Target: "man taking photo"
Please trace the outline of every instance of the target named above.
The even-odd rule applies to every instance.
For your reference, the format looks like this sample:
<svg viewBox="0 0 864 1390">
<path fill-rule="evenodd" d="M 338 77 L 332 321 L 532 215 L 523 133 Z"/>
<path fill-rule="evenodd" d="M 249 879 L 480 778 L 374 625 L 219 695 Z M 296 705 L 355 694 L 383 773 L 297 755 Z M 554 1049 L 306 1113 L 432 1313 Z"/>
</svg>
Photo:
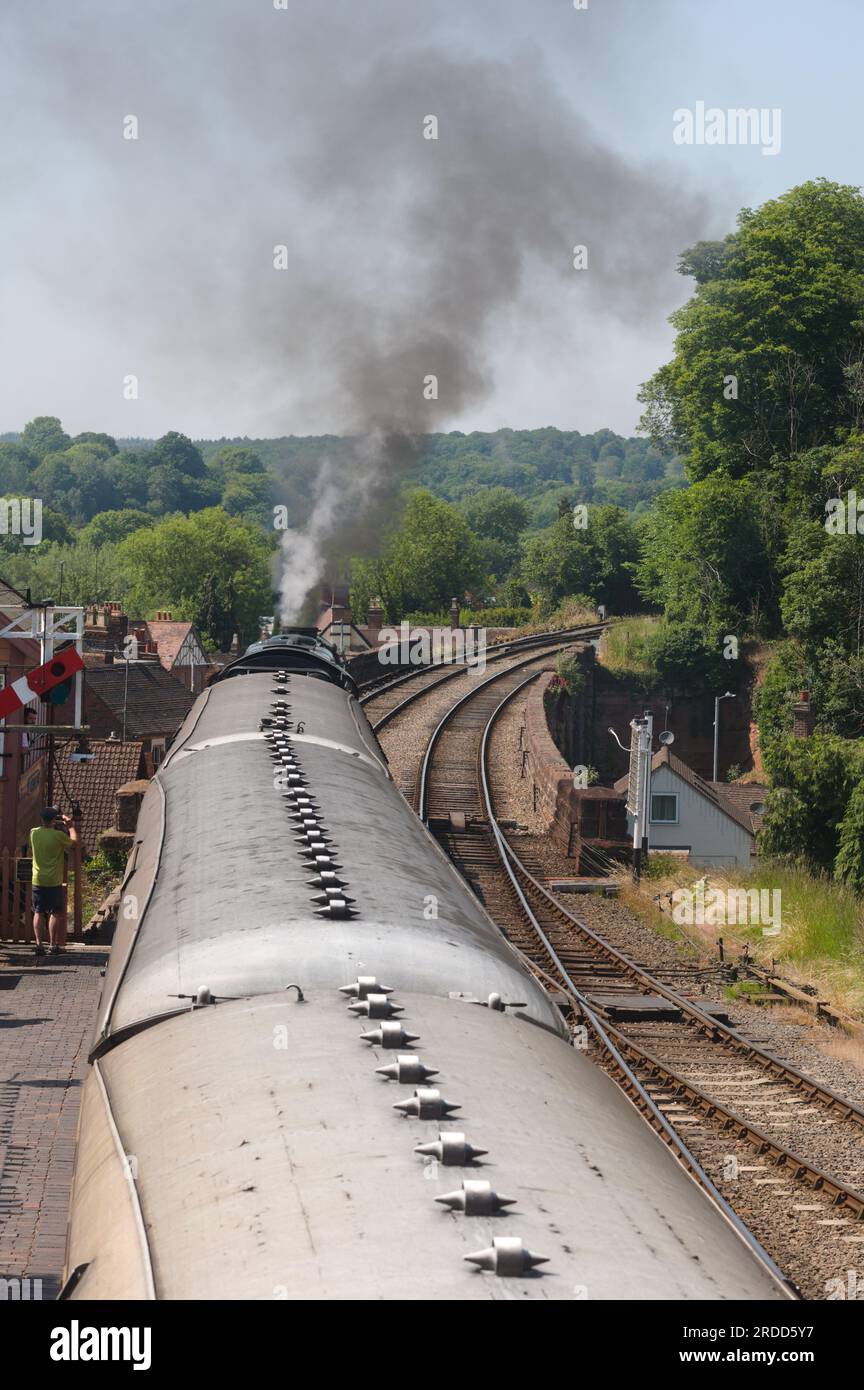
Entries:
<svg viewBox="0 0 864 1390">
<path fill-rule="evenodd" d="M 41 824 L 30 831 L 30 842 L 33 864 L 32 870 L 35 952 L 36 957 L 45 955 L 42 939 L 43 927 L 47 918 L 49 949 L 51 954 L 58 954 L 59 948 L 57 937 L 65 921 L 64 854 L 72 850 L 78 839 L 78 832 L 72 818 L 62 815 L 56 807 L 45 807 L 41 813 Z"/>
</svg>

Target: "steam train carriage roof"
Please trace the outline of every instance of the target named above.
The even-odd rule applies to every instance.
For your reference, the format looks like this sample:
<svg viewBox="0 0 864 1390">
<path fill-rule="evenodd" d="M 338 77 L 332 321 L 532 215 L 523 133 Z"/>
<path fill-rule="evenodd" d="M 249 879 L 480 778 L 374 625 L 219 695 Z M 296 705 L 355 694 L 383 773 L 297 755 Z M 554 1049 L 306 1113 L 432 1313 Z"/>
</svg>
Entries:
<svg viewBox="0 0 864 1390">
<path fill-rule="evenodd" d="M 354 1018 L 338 990 L 310 990 L 302 1004 L 283 992 L 189 1012 L 131 1038 L 103 1058 L 87 1081 L 69 1250 L 72 1264 L 87 1266 L 74 1298 L 146 1298 L 149 1282 L 157 1298 L 367 1300 L 779 1299 L 783 1291 L 607 1076 L 560 1038 L 500 1013 L 453 1000 L 394 991 L 422 1062 L 439 1070 L 433 1083 L 458 1110 L 441 1123 L 401 1113 L 393 1104 L 410 1099 L 413 1087 L 387 1081 L 375 1070 L 396 1056 L 360 1040 L 364 1022 Z M 465 1260 L 500 1237 L 520 1237 L 526 1249 L 548 1261 L 526 1278 L 499 1278 Z M 490 1182 L 494 1192 L 514 1201 L 497 1215 L 465 1215 L 434 1200 L 460 1190 L 464 1179 Z M 461 1132 L 486 1154 L 469 1168 L 430 1164 L 416 1148 L 437 1140 L 439 1130 Z M 129 1182 L 123 1180 L 124 1154 L 133 1154 L 143 1222 L 137 1223 Z M 124 1148 L 113 1151 L 112 1120 Z"/>
<path fill-rule="evenodd" d="M 562 1031 L 561 1017 L 395 788 L 362 709 L 338 687 L 295 675 L 277 684 L 269 673 L 254 673 L 211 686 L 196 702 L 143 802 L 124 897 L 139 905 L 138 915 L 119 921 L 106 979 L 100 1030 L 108 1035 L 183 1007 L 177 997 L 206 986 L 217 996 L 237 997 L 282 990 L 288 984 L 339 986 L 365 970 L 371 960 L 386 961 L 390 984 L 438 994 L 469 992 L 484 1000 L 493 992 L 526 1006 L 521 1012 L 555 1031 Z M 290 814 L 291 796 L 274 784 L 274 758 L 266 724 L 282 698 L 290 705 L 292 765 L 299 768 L 325 854 L 330 855 L 352 916 L 332 920 L 321 915 L 324 906 L 301 822 Z"/>
<path fill-rule="evenodd" d="M 71 1298 L 414 1299 L 769 1299 L 784 1292 L 607 1076 L 571 1046 L 561 1016 L 396 789 L 358 702 L 331 682 L 248 668 L 241 678 L 221 680 L 199 697 L 144 799 L 101 1004 L 98 1042 L 83 1093 L 67 1256 L 78 1277 Z M 430 1086 L 455 1112 L 416 1113 L 425 1091 L 379 1068 L 403 1062 L 435 1069 Z M 362 975 L 390 987 L 383 1023 L 339 990 Z M 427 1162 L 417 1146 L 457 1141 L 460 1132 L 481 1152 L 478 1164 Z M 494 1250 L 500 1236 L 519 1265 L 517 1280 L 481 1269 L 464 1257 Z M 468 1195 L 464 1182 L 510 1200 L 496 1216 L 452 1209 Z M 524 1249 L 549 1262 L 533 1268 L 521 1264 Z M 487 1006 L 494 992 L 511 1006 L 503 1013 Z M 203 987 L 213 1002 L 189 1008 Z M 400 1032 L 387 1048 L 383 1028 Z"/>
</svg>

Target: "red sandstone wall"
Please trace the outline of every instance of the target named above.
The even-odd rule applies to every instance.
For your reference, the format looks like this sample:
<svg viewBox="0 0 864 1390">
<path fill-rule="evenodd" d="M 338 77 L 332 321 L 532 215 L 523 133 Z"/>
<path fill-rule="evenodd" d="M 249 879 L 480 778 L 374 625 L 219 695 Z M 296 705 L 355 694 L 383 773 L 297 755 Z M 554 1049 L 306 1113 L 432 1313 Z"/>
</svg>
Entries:
<svg viewBox="0 0 864 1390">
<path fill-rule="evenodd" d="M 574 837 L 571 829 L 578 818 L 576 809 L 578 794 L 574 787 L 572 769 L 559 751 L 548 727 L 548 710 L 544 696 L 549 677 L 555 669 L 551 664 L 532 686 L 526 700 L 523 736 L 526 774 L 531 780 L 535 810 L 544 818 L 546 831 L 566 853 L 572 852 Z"/>
<path fill-rule="evenodd" d="M 593 734 L 589 756 L 585 760 L 598 768 L 603 783 L 611 783 L 628 771 L 628 756 L 619 749 L 607 731 L 612 726 L 625 746 L 629 746 L 631 719 L 650 708 L 654 716 L 655 742 L 657 733 L 668 727 L 675 733 L 674 753 L 702 777 L 710 780 L 713 770 L 713 737 L 714 695 L 697 692 L 687 692 L 669 697 L 655 691 L 643 695 L 625 685 L 602 666 L 595 666 Z M 730 767 L 736 763 L 744 773 L 754 766 L 750 690 L 744 689 L 736 699 L 721 701 L 719 775 L 722 780 Z"/>
</svg>

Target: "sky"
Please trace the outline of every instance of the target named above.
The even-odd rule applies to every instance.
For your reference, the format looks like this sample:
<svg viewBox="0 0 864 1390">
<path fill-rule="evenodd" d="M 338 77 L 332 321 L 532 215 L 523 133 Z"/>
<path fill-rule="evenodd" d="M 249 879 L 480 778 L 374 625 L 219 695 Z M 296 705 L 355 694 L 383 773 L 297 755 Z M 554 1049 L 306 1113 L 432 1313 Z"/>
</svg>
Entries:
<svg viewBox="0 0 864 1390">
<path fill-rule="evenodd" d="M 586 0 L 406 0 L 4 0 L 0 26 L 0 432 L 17 429 L 36 414 L 59 415 L 67 431 L 104 430 L 118 437 L 156 436 L 174 428 L 197 438 L 387 430 L 535 428 L 636 430 L 639 386 L 670 354 L 669 315 L 693 287 L 674 270 L 681 249 L 733 230 L 737 213 L 818 175 L 859 186 L 864 6 L 851 0 Z M 676 111 L 706 108 L 780 110 L 779 152 L 765 154 L 760 144 L 676 144 Z M 583 268 L 573 267 L 575 246 L 586 246 Z"/>
</svg>

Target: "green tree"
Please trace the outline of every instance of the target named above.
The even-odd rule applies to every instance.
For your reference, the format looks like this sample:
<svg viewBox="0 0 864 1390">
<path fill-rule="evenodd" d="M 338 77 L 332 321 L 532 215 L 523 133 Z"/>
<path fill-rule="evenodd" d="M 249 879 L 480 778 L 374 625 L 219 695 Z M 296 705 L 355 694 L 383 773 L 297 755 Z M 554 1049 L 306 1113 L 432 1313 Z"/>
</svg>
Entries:
<svg viewBox="0 0 864 1390">
<path fill-rule="evenodd" d="M 49 454 L 62 453 L 70 445 L 70 437 L 63 431 L 61 421 L 57 417 L 40 416 L 27 423 L 21 433 L 21 445 L 39 460 L 44 460 Z"/>
<path fill-rule="evenodd" d="M 515 546 L 519 536 L 527 527 L 530 514 L 527 503 L 509 488 L 495 487 L 476 492 L 463 502 L 461 509 L 470 529 L 480 538 L 496 541 L 509 546 Z"/>
<path fill-rule="evenodd" d="M 147 510 L 155 516 L 163 516 L 170 513 L 184 511 L 187 503 L 188 493 L 184 476 L 173 467 L 154 463 L 147 476 Z"/>
<path fill-rule="evenodd" d="M 853 791 L 864 775 L 864 744 L 817 732 L 808 738 L 787 737 L 775 741 L 762 751 L 773 783 L 759 837 L 760 851 L 770 856 L 787 858 L 829 873 L 833 869 L 840 847 L 842 826 Z"/>
<path fill-rule="evenodd" d="M 67 494 L 68 503 L 74 514 L 86 522 L 99 513 L 116 508 L 119 498 L 112 478 L 102 459 L 80 457 L 72 460 L 73 484 Z M 90 446 L 75 446 L 84 450 Z M 68 450 L 67 458 L 73 451 Z"/>
<path fill-rule="evenodd" d="M 662 626 L 657 635 L 650 638 L 646 644 L 647 654 L 655 669 L 662 686 L 670 692 L 690 686 L 699 686 L 716 693 L 737 685 L 739 670 L 737 661 L 726 660 L 717 645 L 709 642 L 701 628 L 681 624 L 669 623 Z"/>
<path fill-rule="evenodd" d="M 72 442 L 73 446 L 81 444 L 90 444 L 99 446 L 105 451 L 103 457 L 112 456 L 118 454 L 118 447 L 115 438 L 105 433 L 86 431 L 75 436 Z"/>
<path fill-rule="evenodd" d="M 3 555 L 3 576 L 21 592 L 29 586 L 35 599 L 44 600 L 49 598 L 66 603 L 83 605 L 108 599 L 125 600 L 129 591 L 129 579 L 124 567 L 117 559 L 117 547 L 109 545 L 98 547 L 80 540 L 75 544 L 62 543 L 62 533 L 71 534 L 64 518 L 59 518 L 56 525 L 57 543 L 45 543 L 32 547 L 19 547 L 16 552 Z M 48 513 L 49 529 L 55 531 L 54 514 Z M 43 512 L 43 531 L 47 514 Z"/>
<path fill-rule="evenodd" d="M 9 443 L 0 443 L 0 493 L 7 496 L 30 495 L 32 474 L 37 465 L 37 458 L 20 445 Z"/>
<path fill-rule="evenodd" d="M 373 597 L 380 595 L 389 621 L 398 623 L 405 613 L 448 610 L 453 596 L 460 600 L 465 590 L 477 584 L 484 575 L 480 544 L 457 509 L 424 490 L 417 490 L 410 494 L 400 523 L 392 530 L 379 560 L 352 564 L 352 603 L 362 614 Z"/>
<path fill-rule="evenodd" d="M 97 547 L 118 542 L 142 527 L 151 527 L 154 523 L 154 517 L 141 509 L 124 508 L 108 510 L 94 515 L 88 524 L 79 533 L 79 541 Z"/>
<path fill-rule="evenodd" d="M 255 528 L 215 507 L 186 516 L 169 517 L 152 527 L 134 532 L 116 546 L 116 553 L 127 574 L 132 610 L 147 614 L 165 608 L 204 627 L 201 606 L 206 597 L 205 582 L 211 576 L 222 595 L 233 593 L 235 617 L 241 641 L 248 642 L 258 637 L 260 615 L 272 610 L 272 541 Z"/>
<path fill-rule="evenodd" d="M 587 524 L 584 528 L 573 524 L 578 518 L 569 510 L 544 532 L 529 535 L 524 543 L 522 574 L 524 583 L 539 592 L 547 612 L 564 598 L 578 594 L 591 596 L 595 602 L 606 604 L 611 612 L 624 613 L 640 606 L 633 583 L 631 572 L 638 555 L 636 535 L 625 513 L 613 506 L 590 506 L 587 515 Z"/>
<path fill-rule="evenodd" d="M 206 469 L 201 452 L 188 437 L 175 431 L 170 431 L 157 441 L 152 450 L 153 462 L 154 466 L 168 468 L 180 474 L 195 478 L 205 478 Z"/>
<path fill-rule="evenodd" d="M 211 573 L 205 576 L 198 602 L 199 627 L 202 633 L 217 650 L 223 651 L 229 650 L 235 629 L 236 620 L 234 612 L 227 605 L 215 575 Z M 233 588 L 227 598 L 234 600 Z"/>
<path fill-rule="evenodd" d="M 646 409 L 642 424 L 657 444 L 686 452 L 688 472 L 697 481 L 720 469 L 734 477 L 769 466 L 775 455 L 784 458 L 833 439 L 838 428 L 853 423 L 857 412 L 855 366 L 864 358 L 864 199 L 858 189 L 820 179 L 800 185 L 756 210 L 743 209 L 736 232 L 718 244 L 703 243 L 683 255 L 679 269 L 697 277 L 697 290 L 689 302 L 670 317 L 677 333 L 674 357 L 646 384 L 640 397 Z"/>
<path fill-rule="evenodd" d="M 152 450 L 122 450 L 107 462 L 106 468 L 114 484 L 120 509 L 142 509 L 148 504 L 150 497 L 148 480 L 152 459 Z"/>
<path fill-rule="evenodd" d="M 864 781 L 860 781 L 854 788 L 847 804 L 843 818 L 839 828 L 838 849 L 835 861 L 835 876 L 848 884 L 859 894 L 864 894 Z"/>
<path fill-rule="evenodd" d="M 38 549 L 52 542 L 65 545 L 75 544 L 75 533 L 64 515 L 44 506 L 41 516 L 41 537 Z M 32 553 L 37 547 L 26 544 L 24 536 L 10 533 L 0 535 L 0 549 L 5 553 L 13 552 Z M 7 573 L 3 576 L 7 579 L 11 576 Z M 0 501 L 5 503 L 6 499 L 0 497 Z M 31 520 L 35 519 L 31 511 Z"/>
<path fill-rule="evenodd" d="M 268 469 L 256 451 L 244 446 L 226 444 L 221 446 L 207 461 L 208 471 L 224 486 L 227 481 L 237 475 L 268 475 Z"/>
<path fill-rule="evenodd" d="M 802 691 L 810 689 L 811 677 L 806 654 L 798 643 L 784 641 L 776 646 L 767 664 L 761 681 L 754 694 L 754 712 L 758 728 L 760 745 L 764 757 L 771 761 L 771 746 L 791 736 L 794 722 L 793 706 Z"/>
<path fill-rule="evenodd" d="M 645 599 L 663 608 L 670 621 L 702 628 L 713 640 L 726 633 L 740 637 L 776 628 L 779 587 L 775 558 L 779 543 L 770 501 L 753 482 L 716 475 L 681 491 L 670 491 L 659 497 L 653 509 L 638 522 L 640 557 L 636 573 L 638 588 Z"/>
<path fill-rule="evenodd" d="M 265 474 L 237 474 L 227 483 L 222 494 L 221 504 L 229 514 L 245 516 L 249 519 L 257 519 L 262 525 L 272 518 L 271 505 L 272 482 Z"/>
<path fill-rule="evenodd" d="M 68 496 L 75 483 L 74 475 L 64 453 L 54 453 L 48 455 L 37 467 L 32 474 L 31 483 L 32 495 L 41 497 L 44 503 L 53 505 L 59 509 L 66 507 Z"/>
</svg>

